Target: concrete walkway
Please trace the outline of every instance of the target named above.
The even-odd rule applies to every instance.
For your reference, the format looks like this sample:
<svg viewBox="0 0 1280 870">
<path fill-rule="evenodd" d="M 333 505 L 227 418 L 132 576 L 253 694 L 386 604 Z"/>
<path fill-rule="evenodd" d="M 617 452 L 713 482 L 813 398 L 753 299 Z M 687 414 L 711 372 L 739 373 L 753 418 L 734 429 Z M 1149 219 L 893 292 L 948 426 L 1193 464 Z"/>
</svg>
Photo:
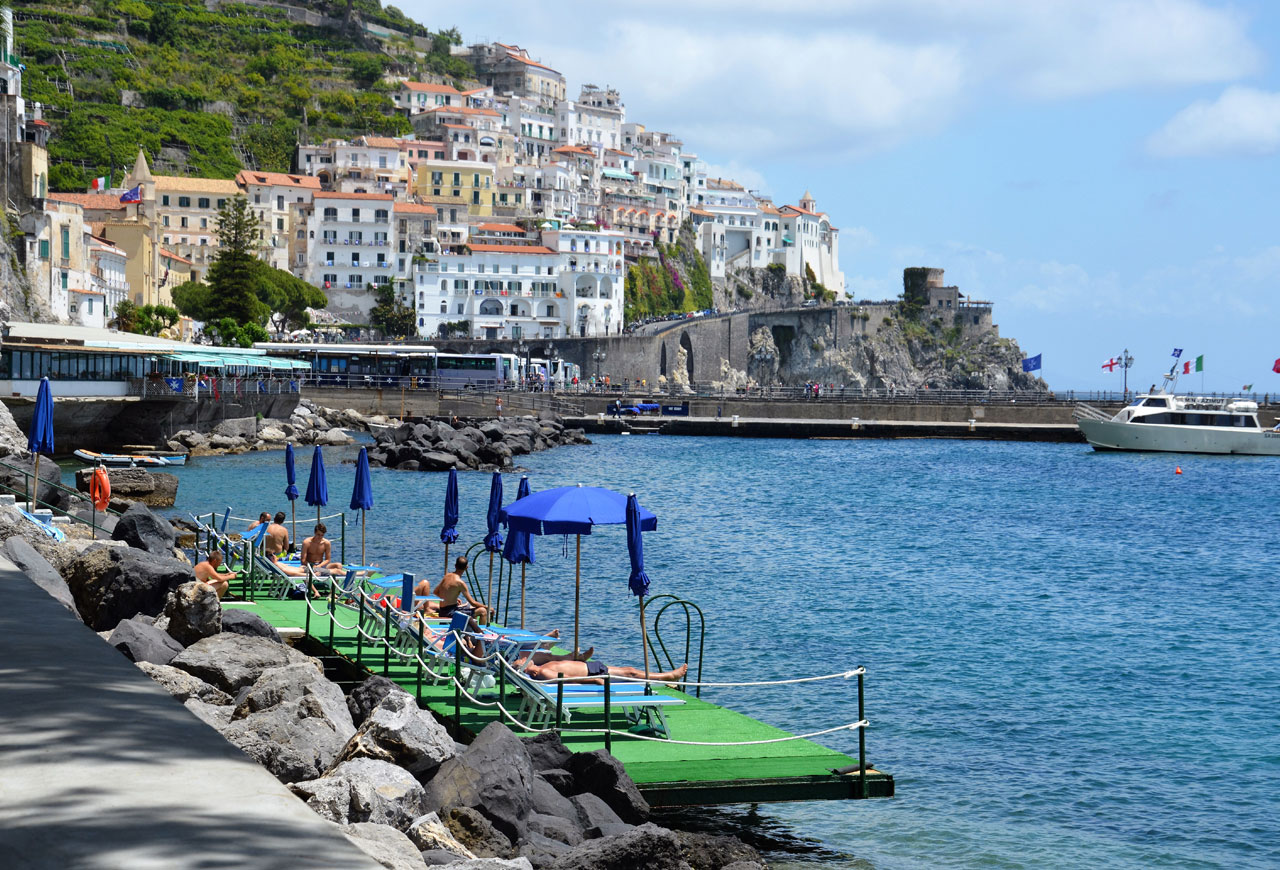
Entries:
<svg viewBox="0 0 1280 870">
<path fill-rule="evenodd" d="M 334 868 L 376 870 L 381 867 L 344 838 L 336 826 L 318 817 L 271 775 L 197 718 L 0 556 L 0 867 L 9 870 L 60 868 L 115 870 L 182 870 L 186 868 Z"/>
</svg>

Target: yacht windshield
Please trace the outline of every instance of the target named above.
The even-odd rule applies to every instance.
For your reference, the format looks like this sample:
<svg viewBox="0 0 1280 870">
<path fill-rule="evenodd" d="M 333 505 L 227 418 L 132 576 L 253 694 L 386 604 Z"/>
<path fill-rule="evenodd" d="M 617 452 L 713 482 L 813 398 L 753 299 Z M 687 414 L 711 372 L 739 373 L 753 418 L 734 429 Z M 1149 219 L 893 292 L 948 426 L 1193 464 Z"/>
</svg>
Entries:
<svg viewBox="0 0 1280 870">
<path fill-rule="evenodd" d="M 1167 407 L 1167 401 L 1163 398 L 1149 398 L 1145 400 L 1144 404 L 1149 407 Z"/>
</svg>

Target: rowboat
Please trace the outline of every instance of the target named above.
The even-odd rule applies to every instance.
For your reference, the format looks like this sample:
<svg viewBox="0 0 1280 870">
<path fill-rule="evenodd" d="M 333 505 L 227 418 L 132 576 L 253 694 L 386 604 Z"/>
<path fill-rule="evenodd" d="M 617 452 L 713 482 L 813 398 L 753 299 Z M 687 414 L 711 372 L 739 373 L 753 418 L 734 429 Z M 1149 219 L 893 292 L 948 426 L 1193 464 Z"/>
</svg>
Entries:
<svg viewBox="0 0 1280 870">
<path fill-rule="evenodd" d="M 175 457 L 179 461 L 170 462 L 169 456 L 134 454 L 101 453 L 83 449 L 74 450 L 74 456 L 88 463 L 95 465 L 99 464 L 109 467 L 162 467 L 170 465 L 179 465 L 185 463 L 185 456 Z"/>
</svg>

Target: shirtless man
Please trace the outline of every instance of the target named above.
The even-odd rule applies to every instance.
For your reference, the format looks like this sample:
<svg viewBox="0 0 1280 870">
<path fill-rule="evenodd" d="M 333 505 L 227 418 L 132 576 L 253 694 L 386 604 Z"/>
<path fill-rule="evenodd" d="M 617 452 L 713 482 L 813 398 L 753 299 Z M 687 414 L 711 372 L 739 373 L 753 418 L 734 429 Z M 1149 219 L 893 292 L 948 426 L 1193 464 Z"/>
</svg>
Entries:
<svg viewBox="0 0 1280 870">
<path fill-rule="evenodd" d="M 608 666 L 598 661 L 579 661 L 571 659 L 554 659 L 542 664 L 530 664 L 525 672 L 536 680 L 556 680 L 560 675 L 575 682 L 603 684 L 603 677 L 606 673 L 614 677 L 633 679 L 645 679 L 645 671 L 631 667 L 620 667 Z M 686 663 L 673 670 L 665 672 L 650 671 L 648 679 L 661 682 L 681 682 L 689 670 Z"/>
<path fill-rule="evenodd" d="M 288 529 L 283 525 L 286 515 L 282 510 L 275 514 L 274 520 L 268 525 L 264 542 L 265 553 L 269 556 L 277 556 L 286 552 L 288 545 Z"/>
<path fill-rule="evenodd" d="M 230 580 L 235 578 L 235 572 L 220 573 L 218 569 L 222 562 L 222 554 L 215 549 L 209 556 L 194 567 L 194 574 L 197 581 L 205 583 L 213 587 L 219 599 L 223 598 L 227 591 Z"/>
<path fill-rule="evenodd" d="M 301 552 L 301 566 L 311 565 L 314 569 L 333 570 L 343 570 L 341 563 L 331 560 L 331 542 L 324 537 L 327 529 L 323 523 L 318 523 L 314 528 L 314 535 L 304 539 Z"/>
<path fill-rule="evenodd" d="M 252 523 L 248 526 L 246 531 L 252 531 L 258 528 L 265 523 L 269 523 L 271 518 L 269 513 L 264 511 L 260 513 L 258 520 Z"/>
<path fill-rule="evenodd" d="M 436 605 L 434 609 L 426 609 L 426 613 L 433 613 L 443 618 L 449 618 L 459 608 L 459 598 L 465 599 L 466 604 L 471 608 L 474 620 L 480 624 L 485 624 L 489 621 L 487 608 L 471 596 L 463 577 L 468 563 L 465 556 L 459 556 L 455 562 L 454 571 L 447 573 L 431 592 L 441 600 L 437 602 L 426 602 L 427 606 Z M 427 585 L 423 583 L 418 588 L 423 588 Z"/>
</svg>

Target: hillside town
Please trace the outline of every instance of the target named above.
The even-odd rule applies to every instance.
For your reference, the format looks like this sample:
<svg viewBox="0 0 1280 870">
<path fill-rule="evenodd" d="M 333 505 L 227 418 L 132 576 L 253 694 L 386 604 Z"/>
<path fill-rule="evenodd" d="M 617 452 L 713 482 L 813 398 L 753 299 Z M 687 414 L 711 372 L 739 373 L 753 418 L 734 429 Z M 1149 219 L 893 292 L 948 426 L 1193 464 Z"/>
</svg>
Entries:
<svg viewBox="0 0 1280 870">
<path fill-rule="evenodd" d="M 714 282 L 744 268 L 771 268 L 817 283 L 842 298 L 846 284 L 839 263 L 838 231 L 808 190 L 791 205 L 728 178 L 712 177 L 707 164 L 674 133 L 655 130 L 629 117 L 621 92 L 585 82 L 573 95 L 565 76 L 516 45 L 496 42 L 453 48 L 475 70 L 476 86 L 461 90 L 443 81 L 390 80 L 388 110 L 406 115 L 414 133 L 398 138 L 374 135 L 297 144 L 292 173 L 243 169 L 234 179 L 157 175 L 142 148 L 124 178 L 100 178 L 88 192 L 49 191 L 48 125 L 40 104 L 23 101 L 21 65 L 9 26 L 0 67 L 6 194 L 20 221 L 13 243 L 35 297 L 54 319 L 87 326 L 108 326 L 118 304 L 173 305 L 172 288 L 205 277 L 218 251 L 217 216 L 232 198 L 243 194 L 260 221 L 260 258 L 323 290 L 328 307 L 311 315 L 319 326 L 366 326 L 380 290 L 390 286 L 401 303 L 415 310 L 417 335 L 505 339 L 616 335 L 624 329 L 624 284 L 628 269 L 690 232 Z M 183 317 L 174 337 L 192 338 L 196 325 Z"/>
</svg>

